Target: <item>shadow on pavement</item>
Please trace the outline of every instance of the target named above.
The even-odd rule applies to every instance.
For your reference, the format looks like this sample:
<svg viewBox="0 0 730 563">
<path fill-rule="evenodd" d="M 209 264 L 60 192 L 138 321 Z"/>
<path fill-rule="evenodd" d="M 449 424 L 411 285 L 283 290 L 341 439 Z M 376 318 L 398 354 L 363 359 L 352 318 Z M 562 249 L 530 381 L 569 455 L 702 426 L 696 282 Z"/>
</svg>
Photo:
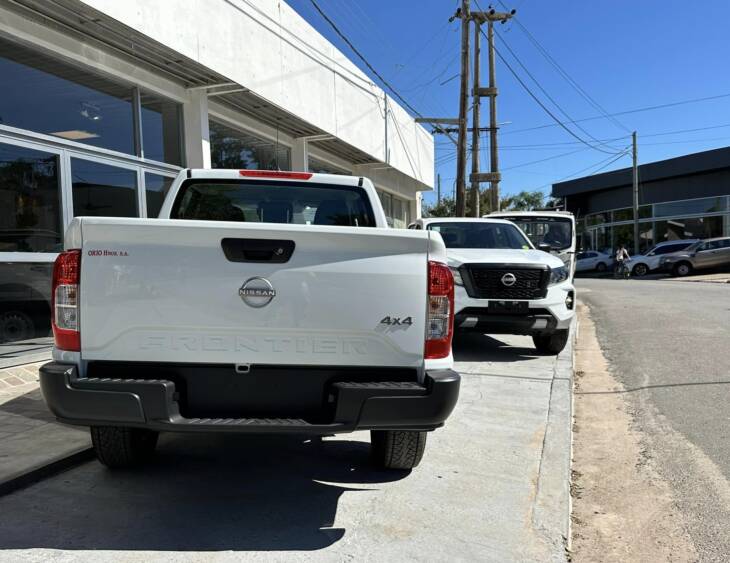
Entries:
<svg viewBox="0 0 730 563">
<path fill-rule="evenodd" d="M 74 550 L 218 551 L 225 550 L 318 550 L 334 544 L 344 536 L 345 529 L 333 527 L 339 498 L 346 491 L 363 491 L 406 477 L 409 472 L 377 470 L 369 466 L 369 444 L 341 439 L 318 440 L 292 436 L 180 435 L 161 435 L 157 458 L 142 469 L 112 472 L 93 461 L 50 480 L 0 499 L 0 549 L 43 548 Z"/>
<path fill-rule="evenodd" d="M 508 344 L 492 336 L 475 332 L 457 333 L 453 343 L 453 350 L 454 360 L 458 362 L 476 361 L 481 362 L 485 361 L 496 362 L 509 362 L 529 360 L 541 356 L 534 347 L 519 347 Z M 530 337 L 524 337 L 527 342 L 531 342 Z"/>
</svg>

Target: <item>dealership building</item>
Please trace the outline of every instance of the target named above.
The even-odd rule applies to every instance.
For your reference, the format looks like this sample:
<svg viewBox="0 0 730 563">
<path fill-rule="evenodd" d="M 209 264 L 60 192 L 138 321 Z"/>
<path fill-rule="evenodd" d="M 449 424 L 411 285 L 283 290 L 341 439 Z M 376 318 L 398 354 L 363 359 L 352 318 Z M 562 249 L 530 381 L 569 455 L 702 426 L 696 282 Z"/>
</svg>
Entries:
<svg viewBox="0 0 730 563">
<path fill-rule="evenodd" d="M 432 135 L 282 0 L 200 0 L 193 2 L 134 0 L 0 0 L 0 247 L 0 342 L 28 335 L 34 323 L 47 332 L 50 267 L 63 243 L 63 233 L 74 216 L 155 217 L 173 178 L 181 167 L 299 170 L 365 176 L 374 181 L 389 221 L 395 227 L 405 227 L 420 214 L 420 192 L 433 189 L 434 151 Z"/>
<path fill-rule="evenodd" d="M 730 146 L 638 166 L 639 190 L 639 243 L 642 251 L 657 243 L 676 239 L 730 236 Z M 568 210 L 576 215 L 578 223 L 579 248 L 594 250 L 616 249 L 622 243 L 631 251 L 634 247 L 633 194 L 632 168 L 618 170 L 554 184 L 551 195 L 564 199 Z"/>
</svg>

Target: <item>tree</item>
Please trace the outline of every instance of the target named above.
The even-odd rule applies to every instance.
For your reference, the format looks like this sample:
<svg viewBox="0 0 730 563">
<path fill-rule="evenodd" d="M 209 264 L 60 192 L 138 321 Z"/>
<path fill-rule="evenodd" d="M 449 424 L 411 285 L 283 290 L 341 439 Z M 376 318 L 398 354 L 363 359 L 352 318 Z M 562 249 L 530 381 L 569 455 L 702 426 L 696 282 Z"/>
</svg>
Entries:
<svg viewBox="0 0 730 563">
<path fill-rule="evenodd" d="M 500 201 L 500 209 L 507 211 L 529 211 L 543 208 L 544 202 L 544 197 L 541 191 L 522 191 L 517 194 L 502 197 Z M 455 216 L 455 201 L 453 197 L 443 197 L 439 203 L 428 205 L 424 205 L 423 212 L 423 217 L 451 217 Z M 482 190 L 480 193 L 480 216 L 488 215 L 491 211 L 490 190 Z M 472 216 L 469 197 L 467 198 L 466 213 L 467 217 Z"/>
</svg>

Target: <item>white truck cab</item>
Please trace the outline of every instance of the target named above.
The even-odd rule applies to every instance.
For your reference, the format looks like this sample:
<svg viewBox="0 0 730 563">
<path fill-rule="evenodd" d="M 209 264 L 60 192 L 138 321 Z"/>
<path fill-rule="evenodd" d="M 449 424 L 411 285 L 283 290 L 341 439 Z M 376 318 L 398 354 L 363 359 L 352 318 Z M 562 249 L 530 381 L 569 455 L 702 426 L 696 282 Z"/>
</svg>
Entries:
<svg viewBox="0 0 730 563">
<path fill-rule="evenodd" d="M 487 218 L 433 218 L 417 220 L 410 228 L 440 232 L 446 246 L 447 258 L 455 279 L 455 331 L 467 330 L 498 334 L 523 334 L 532 336 L 536 348 L 542 353 L 557 354 L 565 347 L 574 313 L 575 291 L 571 278 L 571 263 L 543 250 L 538 250 L 528 236 L 511 221 L 491 216 Z"/>
<path fill-rule="evenodd" d="M 523 230 L 536 248 L 547 251 L 559 257 L 569 269 L 571 280 L 574 276 L 576 265 L 576 233 L 575 218 L 572 213 L 565 211 L 506 211 L 492 213 L 484 217 L 505 219 L 511 221 Z"/>
</svg>

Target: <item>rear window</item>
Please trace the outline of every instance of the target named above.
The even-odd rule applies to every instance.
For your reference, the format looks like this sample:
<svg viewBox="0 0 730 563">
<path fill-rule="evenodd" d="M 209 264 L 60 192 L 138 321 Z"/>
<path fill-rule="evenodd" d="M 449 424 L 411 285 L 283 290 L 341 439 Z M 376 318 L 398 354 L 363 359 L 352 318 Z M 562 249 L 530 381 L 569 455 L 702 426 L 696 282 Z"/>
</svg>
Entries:
<svg viewBox="0 0 730 563">
<path fill-rule="evenodd" d="M 226 181 L 190 180 L 181 185 L 169 217 L 176 219 L 299 224 L 370 227 L 375 227 L 374 214 L 365 190 L 355 187 L 302 182 Z"/>
</svg>

